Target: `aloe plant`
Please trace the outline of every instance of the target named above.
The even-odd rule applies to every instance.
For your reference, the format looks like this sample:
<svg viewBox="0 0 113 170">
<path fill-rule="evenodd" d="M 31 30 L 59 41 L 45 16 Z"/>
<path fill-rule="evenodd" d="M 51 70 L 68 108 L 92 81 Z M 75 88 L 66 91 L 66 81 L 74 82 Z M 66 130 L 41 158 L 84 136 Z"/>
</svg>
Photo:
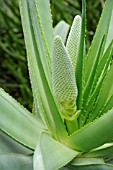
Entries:
<svg viewBox="0 0 113 170">
<path fill-rule="evenodd" d="M 27 53 L 28 66 L 34 99 L 33 112 L 31 114 L 1 88 L 0 93 L 0 169 L 4 169 L 18 170 L 22 169 L 27 170 L 55 170 L 59 169 L 66 170 L 72 169 L 79 170 L 113 170 L 113 130 L 112 126 L 113 118 L 113 78 L 112 80 L 113 70 L 112 58 L 113 52 L 113 38 L 112 23 L 113 17 L 112 13 L 113 1 L 109 0 L 106 1 L 97 29 L 88 53 L 85 52 L 85 37 L 86 13 L 85 0 L 82 1 L 82 17 L 76 15 L 68 36 L 66 30 L 63 36 L 57 29 L 56 34 L 52 27 L 52 23 L 49 0 L 19 0 L 19 4 Z M 62 37 L 68 37 L 67 38 L 62 39 Z"/>
</svg>

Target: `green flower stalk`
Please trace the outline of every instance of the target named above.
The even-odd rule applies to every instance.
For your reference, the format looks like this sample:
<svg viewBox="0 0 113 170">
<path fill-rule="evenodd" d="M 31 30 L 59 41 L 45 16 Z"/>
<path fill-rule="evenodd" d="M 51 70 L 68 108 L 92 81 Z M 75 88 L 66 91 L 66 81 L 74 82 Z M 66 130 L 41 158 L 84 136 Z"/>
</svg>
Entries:
<svg viewBox="0 0 113 170">
<path fill-rule="evenodd" d="M 76 110 L 76 100 L 78 92 L 77 91 L 76 81 L 74 71 L 73 69 L 71 60 L 67 50 L 63 43 L 62 38 L 61 40 L 60 36 L 55 36 L 53 45 L 52 56 L 52 83 L 53 93 L 56 98 L 58 101 L 60 105 L 61 111 L 61 113 L 65 119 L 69 119 L 75 114 Z"/>
<path fill-rule="evenodd" d="M 72 64 L 75 71 L 77 58 L 79 47 L 80 42 L 81 28 L 81 23 L 82 21 L 80 16 L 78 15 L 76 16 L 75 17 L 73 23 L 71 27 L 71 29 L 67 40 L 66 47 L 70 56 L 71 60 L 72 60 Z"/>
</svg>

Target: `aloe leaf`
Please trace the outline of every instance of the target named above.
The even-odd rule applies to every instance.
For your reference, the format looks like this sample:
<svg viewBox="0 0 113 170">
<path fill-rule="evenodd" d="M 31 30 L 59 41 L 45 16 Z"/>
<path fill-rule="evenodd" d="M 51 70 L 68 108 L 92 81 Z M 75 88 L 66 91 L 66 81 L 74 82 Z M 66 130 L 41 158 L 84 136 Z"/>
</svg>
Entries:
<svg viewBox="0 0 113 170">
<path fill-rule="evenodd" d="M 72 170 L 75 166 L 75 169 L 78 169 L 79 170 L 80 168 L 84 170 L 84 169 L 89 170 L 105 170 L 106 167 L 107 170 L 111 170 L 112 167 L 113 169 L 113 166 L 108 164 L 105 164 L 104 160 L 101 158 L 78 158 L 74 159 L 71 163 L 72 166 L 73 164 L 72 168 L 73 166 Z"/>
<path fill-rule="evenodd" d="M 84 155 L 84 156 L 89 158 L 90 157 L 108 157 L 106 158 L 113 156 L 113 143 L 108 143 L 106 144 L 105 144 L 102 146 L 98 148 L 94 149 L 89 152 L 85 154 Z"/>
<path fill-rule="evenodd" d="M 44 125 L 43 122 L 38 119 L 38 118 L 34 116 L 25 108 L 12 97 L 1 88 L 0 89 L 0 97 L 5 99 L 5 102 L 9 102 L 9 104 L 10 104 L 16 108 L 20 107 L 19 108 L 20 112 L 23 112 L 26 117 L 28 117 L 29 120 L 36 126 L 42 129 L 46 129 L 45 123 Z"/>
<path fill-rule="evenodd" d="M 37 12 L 39 18 L 38 19 L 41 25 L 40 26 L 41 33 L 44 34 L 44 38 L 46 42 L 46 45 L 48 49 L 50 54 L 51 54 L 52 46 L 53 39 L 53 35 L 52 20 L 50 6 L 50 1 L 48 0 L 42 0 L 44 1 L 40 0 L 34 0 L 35 2 L 35 4 Z M 43 12 L 46 11 L 46 14 Z"/>
<path fill-rule="evenodd" d="M 33 166 L 32 168 L 33 165 L 32 156 L 25 156 L 20 154 L 16 154 L 10 153 L 12 154 L 8 153 L 10 154 L 0 154 L 0 169 L 3 170 L 21 170 L 19 169 L 24 170 L 33 170 Z"/>
<path fill-rule="evenodd" d="M 38 168 L 42 170 L 49 170 L 58 169 L 62 167 L 68 163 L 75 157 L 80 153 L 78 152 L 73 150 L 60 143 L 59 142 L 54 140 L 50 135 L 44 132 L 41 135 L 40 142 L 37 146 L 34 155 L 33 160 L 33 164 L 34 170 L 38 170 L 36 169 Z"/>
<path fill-rule="evenodd" d="M 13 153 L 17 153 L 21 154 L 28 155 L 33 153 L 33 150 L 31 150 L 23 145 L 19 143 L 4 133 L 5 132 L 0 131 L 0 153 L 10 153 L 8 152 Z"/>
<path fill-rule="evenodd" d="M 96 102 L 96 98 L 97 98 L 99 92 L 100 92 L 104 79 L 106 74 L 103 75 L 101 79 L 100 79 L 98 83 L 97 83 L 95 79 L 98 66 L 100 56 L 102 51 L 102 47 L 104 42 L 105 36 L 102 39 L 101 44 L 100 42 L 100 46 L 95 59 L 91 72 L 89 76 L 88 80 L 84 89 L 83 98 L 83 110 L 80 115 L 79 118 L 79 127 L 83 126 L 84 122 L 84 120 L 85 122 L 87 117 L 89 113 L 89 112 L 92 108 L 92 105 L 94 108 L 94 102 Z M 95 88 L 92 86 L 96 86 Z M 91 91 L 93 91 L 92 93 L 91 95 Z M 95 85 L 96 83 L 97 85 L 97 86 Z"/>
<path fill-rule="evenodd" d="M 85 170 L 112 170 L 113 168 L 113 166 L 108 164 L 98 164 L 100 165 L 96 164 L 98 165 L 90 165 L 76 166 L 68 166 L 69 168 L 69 170 L 75 170 L 76 167 L 76 170 L 82 170 L 80 169 Z"/>
<path fill-rule="evenodd" d="M 89 117 L 87 121 L 87 123 L 92 121 L 93 120 L 97 117 L 101 115 L 102 114 L 101 112 L 104 106 L 108 100 L 109 93 L 111 88 L 113 85 L 113 78 L 112 80 L 113 74 L 113 65 L 112 63 L 110 70 L 109 68 L 107 75 L 106 73 L 106 78 L 104 80 L 102 88 L 100 93 L 98 97 L 98 99 L 92 111 L 90 116 Z"/>
<path fill-rule="evenodd" d="M 39 8 L 44 8 L 40 6 L 44 4 L 42 3 L 40 4 L 39 2 L 41 2 L 40 0 L 39 1 L 37 5 L 37 0 L 33 1 L 28 0 L 27 3 L 28 1 L 29 14 L 30 20 L 32 27 L 33 30 L 36 43 L 36 45 L 40 58 L 41 62 L 43 66 L 44 72 L 48 82 L 48 83 L 51 88 L 51 72 L 50 74 L 51 68 L 50 53 L 47 48 L 46 40 L 44 36 L 43 27 L 41 24 L 41 20 L 38 9 L 38 5 L 41 7 Z M 48 1 L 49 0 L 45 1 L 48 2 Z M 49 8 L 48 5 L 47 8 Z M 51 47 L 52 49 L 52 46 Z"/>
<path fill-rule="evenodd" d="M 28 62 L 31 80 L 34 95 L 36 99 L 37 101 L 38 99 L 38 104 L 40 109 L 40 113 L 48 128 L 51 134 L 57 138 L 64 140 L 67 135 L 66 131 L 59 113 L 55 103 L 50 89 L 47 81 L 43 67 L 38 50 L 34 33 L 32 25 L 32 21 L 30 15 L 30 13 L 27 1 L 26 0 L 24 1 L 20 0 L 20 8 L 22 20 L 23 28 L 24 30 L 25 40 L 27 51 Z M 34 10 L 35 12 L 34 6 L 32 10 Z M 32 3 L 33 3 L 33 1 L 29 1 Z"/>
<path fill-rule="evenodd" d="M 97 97 L 99 94 L 101 90 L 101 88 L 103 84 L 103 82 L 105 78 L 106 74 L 104 74 L 100 81 L 97 85 L 94 91 L 89 99 L 89 100 L 84 108 L 81 112 L 79 118 L 79 128 L 83 126 L 86 122 L 89 114 L 90 114 L 91 111 L 94 106 L 97 99 Z M 106 111 L 107 112 L 109 109 Z"/>
<path fill-rule="evenodd" d="M 110 66 L 110 62 L 112 57 L 113 49 L 113 41 L 112 41 L 104 54 L 99 62 L 98 66 L 97 67 L 96 75 L 93 87 L 92 91 L 93 91 L 98 81 L 98 78 L 99 80 L 106 71 L 109 67 Z"/>
<path fill-rule="evenodd" d="M 70 25 L 66 23 L 66 22 L 62 20 L 63 21 L 61 21 L 55 26 L 54 31 L 54 36 L 59 35 L 62 39 L 64 43 L 65 44 L 67 36 L 69 31 Z"/>
<path fill-rule="evenodd" d="M 77 16 L 75 16 L 74 20 L 69 33 L 66 44 L 66 47 L 68 51 L 70 57 L 72 61 L 72 64 L 75 72 L 76 69 L 76 64 L 79 48 L 80 43 L 81 27 L 81 18 L 78 14 Z"/>
<path fill-rule="evenodd" d="M 74 159 L 71 163 L 71 165 L 77 166 L 84 165 L 82 166 L 86 165 L 89 165 L 94 164 L 92 165 L 97 164 L 105 163 L 104 162 L 103 158 L 97 158 L 93 157 L 95 158 L 78 158 Z"/>
<path fill-rule="evenodd" d="M 85 106 L 89 97 L 91 91 L 95 76 L 98 64 L 100 55 L 101 55 L 103 43 L 104 43 L 105 36 L 103 36 L 103 37 L 100 44 L 99 49 L 96 56 L 94 63 L 92 67 L 91 72 L 88 79 L 84 90 L 83 99 L 83 108 Z"/>
<path fill-rule="evenodd" d="M 76 150 L 83 151 L 88 151 L 92 149 L 96 148 L 108 142 L 113 139 L 113 132 L 112 128 L 113 116 L 113 110 L 111 110 L 93 122 L 89 124 L 77 131 L 69 137 L 68 142 L 67 140 L 67 145 Z"/>
<path fill-rule="evenodd" d="M 83 93 L 82 95 L 83 91 L 83 63 L 84 49 L 85 33 L 85 26 L 86 18 L 85 20 L 86 11 L 86 7 L 85 0 L 83 0 L 82 3 L 82 18 L 81 33 L 80 44 L 77 58 L 76 69 L 75 73 L 76 73 L 75 75 L 77 83 L 78 91 L 77 102 L 77 106 L 78 110 L 80 110 L 82 106 L 82 99 L 83 95 L 82 97 Z"/>
<path fill-rule="evenodd" d="M 0 129 L 2 129 L 4 133 L 5 132 L 10 136 L 16 140 L 24 145 L 30 147 L 28 148 L 34 149 L 36 145 L 38 139 L 39 139 L 41 131 L 44 129 L 45 129 L 43 124 L 32 116 L 31 114 L 10 96 L 2 90 L 0 88 L 0 118 L 1 116 L 0 123 Z"/>
<path fill-rule="evenodd" d="M 51 61 L 51 51 L 52 45 L 53 33 L 51 17 L 50 10 L 49 0 L 45 1 L 37 0 L 34 2 L 35 1 L 30 1 L 29 3 L 31 4 L 29 5 L 30 11 L 29 15 L 33 16 L 31 18 L 32 21 L 30 21 L 31 23 L 29 23 L 22 24 L 26 27 L 27 24 L 29 24 L 29 28 L 31 24 L 33 26 L 32 31 L 34 32 L 36 40 L 36 44 L 38 49 L 41 61 L 43 64 L 44 71 L 49 85 L 51 88 L 51 72 L 50 74 L 51 67 L 50 69 Z M 33 78 L 31 78 L 32 87 L 35 104 L 36 104 L 35 109 L 37 113 L 37 117 L 38 116 L 37 99 L 36 91 L 35 90 L 36 86 L 34 82 L 33 83 Z M 27 17 L 27 16 L 24 15 L 25 13 L 24 9 L 23 12 L 21 7 L 21 14 L 23 17 L 23 23 L 24 23 L 24 18 L 26 21 Z M 23 3 L 24 6 L 26 2 L 26 7 L 28 4 L 28 1 L 24 2 Z M 46 11 L 46 15 L 42 12 L 45 10 Z M 30 36 L 30 35 L 26 33 L 26 34 Z M 26 28 L 24 29 L 26 30 Z M 37 111 L 36 109 L 37 107 Z"/>
<path fill-rule="evenodd" d="M 97 50 L 95 50 L 99 48 L 99 46 L 100 42 L 104 34 L 106 34 L 106 36 L 108 35 L 108 31 L 111 17 L 112 12 L 113 2 L 112 0 L 107 0 L 105 4 L 105 6 L 103 10 L 102 15 L 99 22 L 97 29 L 92 42 L 90 49 L 89 49 L 86 61 L 86 66 L 85 64 L 86 71 L 85 69 L 86 74 L 85 76 L 86 78 L 86 82 L 88 78 L 92 68 L 92 66 L 94 62 Z M 104 24 L 104 28 L 103 26 Z"/>
</svg>

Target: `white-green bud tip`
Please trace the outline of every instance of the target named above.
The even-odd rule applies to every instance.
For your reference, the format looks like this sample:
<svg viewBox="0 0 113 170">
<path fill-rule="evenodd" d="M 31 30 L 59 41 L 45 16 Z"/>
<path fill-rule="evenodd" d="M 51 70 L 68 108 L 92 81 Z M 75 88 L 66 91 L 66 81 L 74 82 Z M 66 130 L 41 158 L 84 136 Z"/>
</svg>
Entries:
<svg viewBox="0 0 113 170">
<path fill-rule="evenodd" d="M 52 81 L 53 93 L 59 102 L 62 107 L 63 114 L 67 114 L 71 115 L 74 114 L 76 105 L 77 92 L 77 88 L 76 83 L 74 71 L 73 69 L 71 60 L 60 36 L 55 36 L 53 45 L 52 56 Z"/>
</svg>

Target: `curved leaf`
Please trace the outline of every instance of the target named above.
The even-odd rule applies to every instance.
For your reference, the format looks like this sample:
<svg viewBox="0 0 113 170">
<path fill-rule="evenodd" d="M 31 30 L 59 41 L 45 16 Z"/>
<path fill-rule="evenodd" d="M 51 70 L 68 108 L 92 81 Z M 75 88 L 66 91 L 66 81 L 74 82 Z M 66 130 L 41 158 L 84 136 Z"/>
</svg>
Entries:
<svg viewBox="0 0 113 170">
<path fill-rule="evenodd" d="M 72 160 L 75 157 L 80 153 L 78 152 L 73 150 L 60 143 L 56 141 L 48 134 L 43 132 L 41 135 L 40 142 L 37 146 L 34 154 L 33 163 L 34 170 L 40 169 L 43 170 L 53 170 L 58 169 L 62 167 Z"/>
<path fill-rule="evenodd" d="M 99 47 L 99 51 L 98 49 L 97 54 L 95 58 L 94 62 L 92 66 L 91 72 L 86 83 L 85 90 L 84 88 L 83 101 L 83 107 L 86 105 L 87 101 L 89 98 L 90 93 L 92 89 L 93 81 L 95 77 L 97 68 L 99 62 L 99 58 L 101 54 L 102 50 L 102 48 L 105 38 L 105 36 L 103 36 L 102 40 L 100 42 Z"/>
<path fill-rule="evenodd" d="M 113 109 L 112 109 L 102 116 L 93 122 L 89 124 L 77 131 L 69 137 L 67 143 L 71 148 L 82 151 L 87 151 L 98 147 L 108 142 L 113 139 L 113 130 L 112 126 L 113 118 Z"/>
<path fill-rule="evenodd" d="M 29 5 L 27 0 L 24 1 L 20 0 L 20 9 L 21 13 L 22 21 L 24 32 L 26 45 L 28 58 L 28 61 L 30 73 L 32 85 L 34 95 L 36 99 L 37 101 L 38 99 L 38 104 L 40 109 L 40 113 L 50 132 L 56 138 L 60 138 L 58 139 L 64 140 L 64 139 L 67 135 L 63 122 L 59 113 L 52 95 L 50 87 L 48 83 L 47 77 L 46 77 L 41 59 L 42 55 L 39 55 L 39 50 L 36 43 L 36 39 L 34 38 L 42 38 L 36 34 L 37 36 L 35 37 L 33 28 L 35 31 L 39 31 L 37 27 L 35 26 L 39 23 L 36 20 L 36 16 L 38 15 L 34 15 L 34 11 L 35 13 L 36 11 L 35 5 L 33 1 L 29 1 Z M 47 67 L 48 67 L 46 64 L 44 65 Z M 35 24 L 34 19 L 36 22 L 36 24 Z M 33 26 L 31 25 L 34 24 Z M 30 11 L 29 9 L 30 7 Z M 31 19 L 32 17 L 32 21 Z"/>
<path fill-rule="evenodd" d="M 86 61 L 85 69 L 86 73 L 85 78 L 86 76 L 86 82 L 88 78 L 92 68 L 92 66 L 94 62 L 97 51 L 97 50 L 99 47 L 100 42 L 104 34 L 107 36 L 108 35 L 108 31 L 111 17 L 112 13 L 113 1 L 111 0 L 107 0 L 104 7 L 101 18 L 100 19 L 97 29 L 92 42 L 90 49 L 89 49 Z"/>
<path fill-rule="evenodd" d="M 0 153 L 10 153 L 8 152 L 13 153 L 18 153 L 26 155 L 32 154 L 33 152 L 33 150 L 31 150 L 23 145 L 19 143 L 4 133 L 5 132 L 0 131 Z"/>
<path fill-rule="evenodd" d="M 113 42 L 112 40 L 106 51 L 104 54 L 103 56 L 102 54 L 102 58 L 101 58 L 97 67 L 96 75 L 93 88 L 92 92 L 94 89 L 94 88 L 98 81 L 99 77 L 101 78 L 104 72 L 105 73 L 107 71 L 110 65 L 110 62 L 112 58 L 113 48 Z"/>
<path fill-rule="evenodd" d="M 16 154 L 0 154 L 0 169 L 3 170 L 33 170 L 33 165 L 32 156 L 27 156 Z"/>
<path fill-rule="evenodd" d="M 101 164 L 102 163 L 103 165 L 104 161 L 102 158 L 75 158 L 71 163 L 71 165 L 77 166 L 84 165 L 82 166 L 87 165 L 89 165 L 94 164 L 92 165 L 97 164 Z"/>
<path fill-rule="evenodd" d="M 113 84 L 113 78 L 112 80 L 113 74 L 113 62 L 112 64 L 106 75 L 105 79 L 104 79 L 102 88 L 97 100 L 97 101 L 89 117 L 88 118 L 87 123 L 88 123 L 94 120 L 94 119 L 102 114 L 101 112 L 103 108 L 107 102 L 110 90 L 112 88 Z"/>
<path fill-rule="evenodd" d="M 53 34 L 52 21 L 50 7 L 50 0 L 42 0 L 44 1 L 40 0 L 34 0 L 35 2 L 36 8 L 39 18 L 38 18 L 40 23 L 42 27 L 40 27 L 41 30 L 40 31 L 44 33 L 44 38 L 46 42 L 46 44 L 50 54 L 51 54 L 52 46 L 53 38 Z M 43 12 L 46 11 L 46 14 Z"/>
<path fill-rule="evenodd" d="M 113 156 L 113 143 L 108 143 L 106 144 L 105 144 L 102 146 L 93 150 L 92 150 L 89 152 L 83 155 L 86 157 L 108 157 L 106 158 Z"/>
<path fill-rule="evenodd" d="M 113 170 L 113 166 L 108 164 L 101 164 L 99 165 L 90 165 L 78 166 L 74 167 L 76 166 L 68 166 L 69 170 L 76 170 L 74 169 L 79 170 Z"/>
<path fill-rule="evenodd" d="M 2 90 L 0 88 L 0 129 L 1 129 L 5 132 L 10 136 L 21 143 L 33 149 L 34 149 L 38 140 L 40 136 L 41 131 L 44 129 L 44 125 L 39 121 L 36 119 L 24 108 L 10 96 Z"/>
<path fill-rule="evenodd" d="M 23 29 L 28 23 L 30 27 L 31 25 L 32 27 L 31 31 L 32 30 L 33 31 L 32 36 L 34 33 L 35 44 L 36 42 L 36 47 L 35 47 L 39 54 L 39 56 L 36 56 L 35 55 L 36 60 L 38 57 L 41 57 L 40 58 L 46 78 L 50 88 L 51 88 L 51 55 L 50 57 L 51 51 L 48 51 L 48 47 L 46 47 L 51 44 L 51 47 L 50 47 L 52 50 L 52 44 L 53 40 L 51 40 L 51 35 L 49 41 L 51 41 L 51 43 L 50 44 L 48 43 L 47 45 L 46 39 L 44 35 L 46 34 L 47 37 L 48 32 L 46 32 L 45 34 L 42 23 L 42 21 L 44 25 L 44 21 L 40 19 L 42 19 L 42 17 L 40 15 L 40 11 L 42 15 L 42 10 L 42 9 L 45 10 L 48 12 L 49 8 L 49 0 L 44 0 L 43 2 L 40 0 L 33 0 L 35 1 L 28 0 L 26 4 L 28 5 L 26 6 L 28 9 L 30 20 L 30 25 L 29 22 L 23 24 Z M 45 26 L 49 27 L 50 20 L 48 19 L 46 17 L 49 15 L 47 14 L 46 16 L 43 12 L 43 14 L 44 15 L 45 15 L 45 23 L 46 25 Z M 27 17 L 27 14 L 25 17 L 23 14 L 23 19 Z M 47 19 L 48 20 L 48 24 L 46 24 Z M 39 10 L 39 8 L 40 6 L 41 10 Z M 26 46 L 27 44 L 29 42 L 26 42 Z M 45 5 L 42 3 L 45 2 Z M 23 13 L 26 11 L 22 11 Z M 30 34 L 29 37 L 26 38 L 30 38 Z M 47 31 L 48 31 L 48 29 L 47 27 Z M 21 3 L 24 4 L 26 3 Z M 52 33 L 53 29 L 51 32 Z M 24 34 L 25 36 L 25 31 Z M 44 9 L 45 7 L 46 9 Z M 48 6 L 45 6 L 46 5 Z M 34 56 L 33 57 L 34 59 Z"/>
<path fill-rule="evenodd" d="M 99 62 L 99 58 L 101 54 L 102 50 L 102 48 L 105 38 L 105 37 L 104 35 L 100 43 L 99 50 L 98 49 L 97 54 L 94 62 L 92 68 L 91 72 L 88 79 L 86 83 L 86 85 L 84 89 L 83 98 L 83 105 L 82 103 L 83 110 L 80 115 L 79 118 L 79 127 L 82 127 L 85 121 L 86 121 L 87 115 L 89 112 L 87 110 L 87 106 L 90 110 L 91 108 L 91 106 L 94 105 L 95 97 L 97 97 L 97 95 L 99 95 L 94 93 L 91 97 L 91 90 L 92 90 L 95 78 L 98 64 Z M 97 89 L 98 90 L 93 91 L 97 93 L 99 91 L 100 91 L 99 85 Z M 89 104 L 88 102 L 90 101 L 91 103 Z M 103 79 L 102 77 L 102 81 L 103 83 Z M 105 77 L 104 75 L 103 77 Z M 102 85 L 101 83 L 100 85 Z"/>
</svg>

